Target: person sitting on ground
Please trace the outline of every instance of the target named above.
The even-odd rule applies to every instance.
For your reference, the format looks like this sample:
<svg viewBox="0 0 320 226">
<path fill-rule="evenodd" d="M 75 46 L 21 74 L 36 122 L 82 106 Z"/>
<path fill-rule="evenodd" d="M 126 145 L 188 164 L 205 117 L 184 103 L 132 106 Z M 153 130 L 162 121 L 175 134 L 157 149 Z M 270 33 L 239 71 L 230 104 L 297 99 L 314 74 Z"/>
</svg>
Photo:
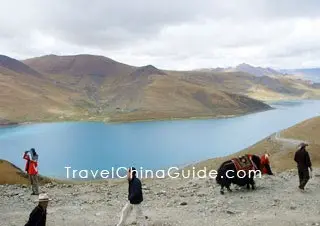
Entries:
<svg viewBox="0 0 320 226">
<path fill-rule="evenodd" d="M 268 153 L 264 153 L 266 154 L 262 155 L 260 159 L 261 159 L 261 166 L 262 174 L 274 175 L 273 174 L 273 173 L 270 166 L 270 160 L 269 162 L 270 154 Z"/>
<path fill-rule="evenodd" d="M 30 151 L 25 151 L 24 154 L 23 159 L 27 160 L 26 161 L 26 163 L 25 170 L 29 176 L 29 178 L 32 188 L 32 195 L 39 195 L 38 175 L 38 155 L 33 147 Z M 29 153 L 31 154 L 31 158 L 30 159 Z"/>
<path fill-rule="evenodd" d="M 46 224 L 47 209 L 48 203 L 51 199 L 50 200 L 47 194 L 40 194 L 39 197 L 38 202 L 39 202 L 37 206 L 35 207 L 31 213 L 30 213 L 28 222 L 24 225 L 27 226 L 45 226 Z"/>
<path fill-rule="evenodd" d="M 128 173 L 127 177 L 129 184 L 128 193 L 129 191 L 128 197 L 128 201 L 127 203 L 122 210 L 121 217 L 119 222 L 116 226 L 123 226 L 134 208 L 136 212 L 136 215 L 137 225 L 145 225 L 142 211 L 141 204 L 143 200 L 142 186 L 141 182 L 136 176 L 136 168 L 132 167 L 128 169 Z"/>
<path fill-rule="evenodd" d="M 298 146 L 300 147 L 296 153 L 295 152 L 294 160 L 297 164 L 299 179 L 299 189 L 304 190 L 306 185 L 310 179 L 309 170 L 309 168 L 312 175 L 312 165 L 309 154 L 306 150 L 306 147 L 309 145 L 305 143 L 302 143 Z"/>
</svg>

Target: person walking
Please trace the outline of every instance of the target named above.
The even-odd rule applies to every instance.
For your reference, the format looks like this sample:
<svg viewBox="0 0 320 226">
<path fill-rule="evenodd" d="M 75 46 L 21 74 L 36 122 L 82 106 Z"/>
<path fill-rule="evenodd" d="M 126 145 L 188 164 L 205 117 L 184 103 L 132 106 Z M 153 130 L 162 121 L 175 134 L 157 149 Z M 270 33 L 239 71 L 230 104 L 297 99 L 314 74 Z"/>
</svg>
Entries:
<svg viewBox="0 0 320 226">
<path fill-rule="evenodd" d="M 300 147 L 298 151 L 296 151 L 294 158 L 294 160 L 297 164 L 299 179 L 299 189 L 304 190 L 304 189 L 310 178 L 309 170 L 310 168 L 311 175 L 312 177 L 312 165 L 309 154 L 306 150 L 306 148 L 308 145 L 309 144 L 302 143 L 298 146 Z"/>
<path fill-rule="evenodd" d="M 25 171 L 26 171 L 29 176 L 29 178 L 32 188 L 32 195 L 39 195 L 38 175 L 38 155 L 33 147 L 30 151 L 25 151 L 24 154 L 23 159 L 27 160 L 26 161 Z M 30 156 L 29 154 L 30 152 Z"/>
<path fill-rule="evenodd" d="M 27 226 L 44 226 L 46 225 L 47 207 L 50 200 L 47 194 L 40 194 L 38 200 L 38 205 L 34 208 L 32 212 L 30 213 L 28 222 L 24 225 Z"/>
<path fill-rule="evenodd" d="M 141 204 L 143 200 L 142 185 L 140 180 L 136 177 L 136 168 L 132 167 L 128 169 L 128 172 L 127 177 L 129 184 L 128 193 L 128 201 L 122 210 L 121 217 L 119 222 L 116 226 L 123 226 L 133 210 L 135 210 L 136 214 L 136 223 L 141 226 L 145 224 L 144 220 L 145 220 L 143 215 L 142 210 Z"/>
</svg>

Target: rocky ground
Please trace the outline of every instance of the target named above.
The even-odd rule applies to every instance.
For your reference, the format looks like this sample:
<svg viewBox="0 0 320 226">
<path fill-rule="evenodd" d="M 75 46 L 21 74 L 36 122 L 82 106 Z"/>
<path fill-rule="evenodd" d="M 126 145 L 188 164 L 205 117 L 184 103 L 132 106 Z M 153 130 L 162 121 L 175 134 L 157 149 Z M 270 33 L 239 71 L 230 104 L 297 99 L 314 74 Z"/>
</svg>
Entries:
<svg viewBox="0 0 320 226">
<path fill-rule="evenodd" d="M 231 193 L 220 195 L 219 188 L 212 179 L 163 179 L 143 181 L 144 187 L 144 198 L 143 209 L 149 225 L 174 225 L 193 226 L 197 225 L 208 226 L 217 225 L 221 226 L 226 225 L 244 225 L 248 226 L 259 225 L 285 226 L 300 225 L 320 225 L 320 169 L 315 169 L 313 177 L 308 184 L 306 190 L 302 192 L 297 189 L 298 176 L 295 170 L 288 171 L 272 176 L 264 176 L 256 179 L 257 187 L 255 191 L 243 189 L 236 189 Z M 117 183 L 107 181 L 99 183 L 77 184 L 48 184 L 41 187 L 41 192 L 47 192 L 53 199 L 48 207 L 47 226 L 73 226 L 116 225 L 119 219 L 121 210 L 126 201 L 127 193 L 127 183 Z M 0 226 L 24 225 L 30 212 L 37 203 L 33 201 L 38 197 L 30 195 L 30 188 L 23 185 L 0 185 Z M 134 225 L 134 215 L 128 220 L 128 225 Z"/>
</svg>

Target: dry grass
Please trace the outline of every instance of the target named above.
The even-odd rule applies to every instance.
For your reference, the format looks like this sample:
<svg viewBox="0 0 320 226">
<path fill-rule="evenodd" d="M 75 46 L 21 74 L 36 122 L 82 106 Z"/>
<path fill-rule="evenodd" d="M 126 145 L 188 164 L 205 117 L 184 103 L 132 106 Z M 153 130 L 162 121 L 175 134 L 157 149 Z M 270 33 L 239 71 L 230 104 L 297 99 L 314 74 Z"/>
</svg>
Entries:
<svg viewBox="0 0 320 226">
<path fill-rule="evenodd" d="M 0 178 L 0 184 L 30 184 L 27 174 L 19 168 L 11 163 L 5 160 L 1 160 L 0 158 L 0 173 L 1 171 Z M 49 183 L 51 180 L 48 178 L 40 176 L 39 179 L 40 184 Z"/>
<path fill-rule="evenodd" d="M 111 121 L 138 121 L 143 120 L 189 118 L 202 118 L 227 116 L 231 116 L 269 109 L 268 106 L 258 101 L 242 96 L 221 91 L 217 89 L 205 87 L 200 85 L 187 82 L 176 78 L 165 76 L 157 76 L 144 85 L 144 89 L 140 90 L 136 95 L 142 98 L 134 98 L 139 100 L 134 107 L 131 101 L 131 108 L 135 108 L 136 111 L 119 113 L 110 115 Z M 130 98 L 128 97 L 120 96 L 126 100 Z"/>
<path fill-rule="evenodd" d="M 217 170 L 221 164 L 225 161 L 238 156 L 248 153 L 261 155 L 268 151 L 271 155 L 271 164 L 273 171 L 277 172 L 281 172 L 285 170 L 295 168 L 296 165 L 293 159 L 296 148 L 283 145 L 281 142 L 276 141 L 272 139 L 272 136 L 267 138 L 246 149 L 231 155 L 225 157 L 217 158 L 210 159 L 187 167 L 187 168 L 194 167 L 197 169 L 202 169 L 205 167 L 209 170 Z M 309 143 L 308 151 L 310 155 L 312 163 L 316 167 L 320 167 L 320 117 L 316 117 L 300 123 L 281 132 L 281 137 L 300 140 L 303 140 Z"/>
<path fill-rule="evenodd" d="M 28 176 L 20 169 L 15 166 L 7 161 L 3 160 L 0 160 L 0 172 L 1 170 L 0 184 L 29 184 Z"/>
<path fill-rule="evenodd" d="M 1 117 L 13 121 L 23 122 L 28 121 L 40 121 L 47 118 L 57 118 L 62 115 L 61 112 L 73 112 L 74 110 L 70 104 L 70 98 L 77 98 L 78 94 L 65 89 L 60 88 L 40 79 L 31 76 L 27 77 L 22 75 L 20 76 L 13 76 L 0 74 L 0 113 Z M 51 109 L 58 109 L 58 114 L 52 111 Z"/>
</svg>

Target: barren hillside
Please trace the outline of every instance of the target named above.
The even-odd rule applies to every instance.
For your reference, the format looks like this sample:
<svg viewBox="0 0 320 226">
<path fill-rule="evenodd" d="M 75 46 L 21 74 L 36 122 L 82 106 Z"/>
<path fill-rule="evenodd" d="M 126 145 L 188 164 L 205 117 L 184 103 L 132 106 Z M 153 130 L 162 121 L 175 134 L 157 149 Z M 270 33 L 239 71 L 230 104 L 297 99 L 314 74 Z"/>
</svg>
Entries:
<svg viewBox="0 0 320 226">
<path fill-rule="evenodd" d="M 320 91 L 318 87 L 299 80 L 264 76 L 258 77 L 242 72 L 220 72 L 164 71 L 151 65 L 136 67 L 118 62 L 106 57 L 83 54 L 71 56 L 62 56 L 50 55 L 29 59 L 21 62 L 3 55 L 0 59 L 1 63 L 0 70 L 0 118 L 9 121 L 23 122 L 58 121 L 74 120 L 115 121 L 154 120 L 182 118 L 217 117 L 226 117 L 267 110 L 269 106 L 261 102 L 265 100 L 297 99 L 302 98 L 318 98 Z"/>
<path fill-rule="evenodd" d="M 105 57 L 89 55 L 63 56 L 48 55 L 23 61 L 26 67 L 32 68 L 42 74 L 42 78 L 21 76 L 23 74 L 12 71 L 12 68 L 6 68 L 0 75 L 0 84 L 3 88 L 0 92 L 1 97 L 0 102 L 0 117 L 7 120 L 22 122 L 31 121 L 84 120 L 115 121 L 124 121 L 181 118 L 198 117 L 222 117 L 271 109 L 268 105 L 241 95 L 234 94 L 211 87 L 207 87 L 182 80 L 151 65 L 140 67 L 134 67 L 120 63 Z"/>
<path fill-rule="evenodd" d="M 306 148 L 309 152 L 312 162 L 315 167 L 320 167 L 320 117 L 317 117 L 307 120 L 285 130 L 271 135 L 265 139 L 246 149 L 236 153 L 229 156 L 218 158 L 210 159 L 199 163 L 194 166 L 198 168 L 202 168 L 205 166 L 209 169 L 218 169 L 218 168 L 222 162 L 233 157 L 241 155 L 247 153 L 252 153 L 261 155 L 267 152 L 271 153 L 271 158 L 270 158 L 272 170 L 279 172 L 289 169 L 296 168 L 296 164 L 293 160 L 294 154 L 297 149 L 298 144 L 302 141 L 307 142 L 310 146 Z"/>
</svg>

